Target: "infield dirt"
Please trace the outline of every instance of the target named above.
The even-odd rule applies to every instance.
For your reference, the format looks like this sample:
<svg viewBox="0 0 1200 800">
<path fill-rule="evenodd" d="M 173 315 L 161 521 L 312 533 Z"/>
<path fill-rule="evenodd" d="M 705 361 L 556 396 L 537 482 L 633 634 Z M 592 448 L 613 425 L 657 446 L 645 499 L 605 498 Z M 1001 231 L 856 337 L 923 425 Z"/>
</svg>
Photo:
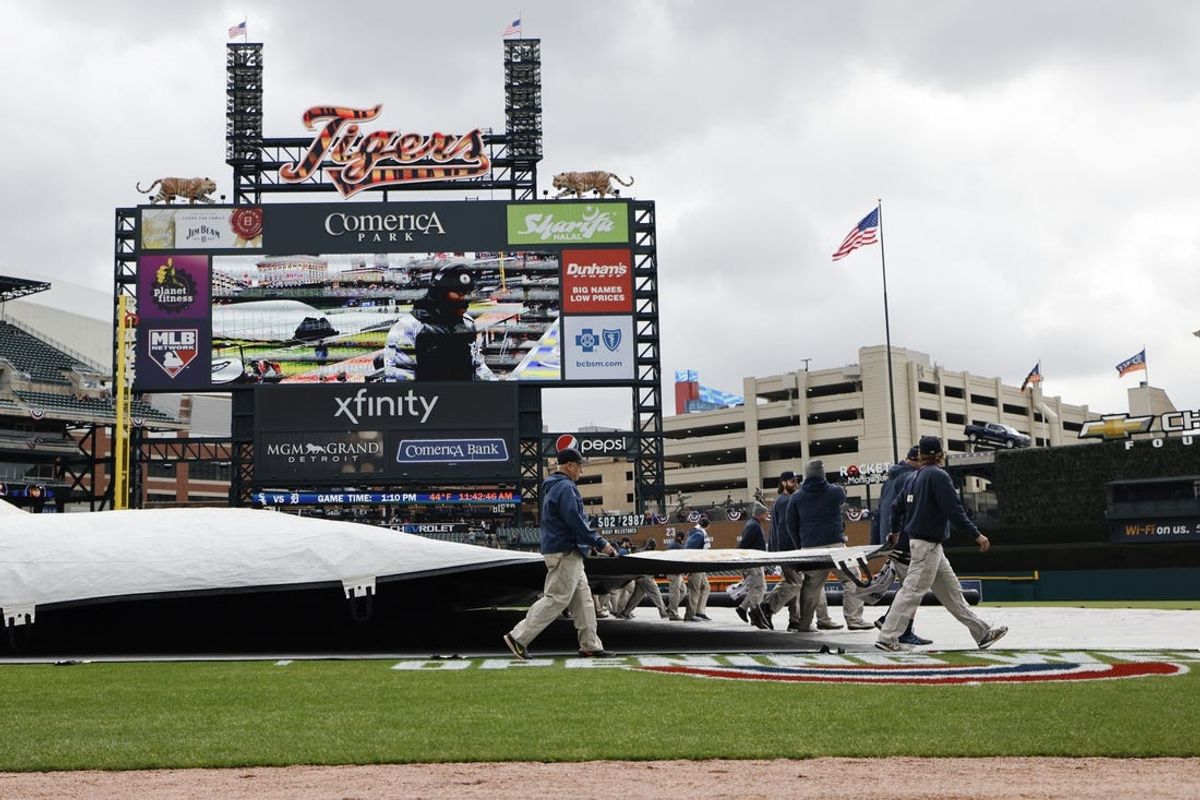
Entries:
<svg viewBox="0 0 1200 800">
<path fill-rule="evenodd" d="M 1153 796 L 1159 800 L 1193 800 L 1200 795 L 1200 759 L 993 758 L 985 759 L 850 759 L 822 758 L 810 760 L 539 763 L 476 763 L 363 766 L 209 769 L 112 772 L 0 773 L 0 797 L 36 800 L 144 798 L 175 799 L 218 796 L 224 800 L 367 800 L 371 798 L 454 798 L 458 800 L 515 800 L 533 797 L 570 797 L 574 800 L 675 797 L 783 800 L 882 798 L 889 800 L 948 800 L 952 798 L 999 800 L 1069 798 L 1076 800 L 1110 800 L 1115 797 Z"/>
</svg>

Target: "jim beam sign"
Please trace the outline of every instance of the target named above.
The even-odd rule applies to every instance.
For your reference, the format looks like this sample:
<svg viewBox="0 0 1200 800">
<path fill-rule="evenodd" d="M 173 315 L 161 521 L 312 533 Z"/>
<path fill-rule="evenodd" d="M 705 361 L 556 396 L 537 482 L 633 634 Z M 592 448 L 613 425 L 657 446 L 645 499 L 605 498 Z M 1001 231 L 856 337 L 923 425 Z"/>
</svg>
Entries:
<svg viewBox="0 0 1200 800">
<path fill-rule="evenodd" d="M 318 106 L 308 109 L 303 116 L 304 127 L 317 133 L 299 161 L 281 166 L 279 176 L 284 183 L 301 183 L 310 180 L 327 160 L 337 166 L 324 166 L 324 172 L 343 197 L 348 198 L 366 189 L 391 185 L 464 179 L 488 174 L 492 164 L 484 148 L 482 131 L 478 128 L 461 135 L 436 132 L 427 134 L 386 130 L 364 131 L 359 123 L 373 120 L 380 115 L 382 104 L 369 109 L 359 109 L 335 106 Z"/>
</svg>

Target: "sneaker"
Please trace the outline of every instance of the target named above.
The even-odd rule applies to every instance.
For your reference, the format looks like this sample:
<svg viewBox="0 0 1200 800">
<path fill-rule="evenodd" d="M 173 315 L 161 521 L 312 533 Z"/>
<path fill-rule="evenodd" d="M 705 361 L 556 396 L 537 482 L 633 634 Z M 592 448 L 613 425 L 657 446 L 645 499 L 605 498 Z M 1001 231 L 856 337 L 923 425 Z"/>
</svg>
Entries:
<svg viewBox="0 0 1200 800">
<path fill-rule="evenodd" d="M 1005 635 L 1008 631 L 1007 626 L 999 626 L 989 630 L 978 643 L 979 649 L 985 649 L 989 647 Z"/>
<path fill-rule="evenodd" d="M 711 621 L 711 618 L 705 614 L 699 613 L 695 615 L 699 619 L 705 621 Z"/>
<path fill-rule="evenodd" d="M 665 610 L 659 610 L 660 618 L 665 619 L 669 619 L 673 616 Z"/>
<path fill-rule="evenodd" d="M 516 640 L 509 634 L 505 634 L 503 637 L 504 642 L 516 658 L 520 660 L 528 660 L 529 654 L 525 646 Z"/>
<path fill-rule="evenodd" d="M 864 621 L 861 620 L 853 622 L 848 621 L 845 627 L 849 630 L 868 630 L 873 629 L 873 625 Z"/>
<path fill-rule="evenodd" d="M 746 611 L 742 606 L 735 607 L 735 611 L 739 618 L 745 623 L 749 623 L 750 621 Z"/>
<path fill-rule="evenodd" d="M 615 653 L 603 649 L 599 650 L 591 651 L 581 649 L 579 652 L 579 656 L 585 658 L 613 658 L 617 657 Z"/>
<path fill-rule="evenodd" d="M 750 622 L 755 628 L 762 630 L 771 630 L 769 624 L 759 607 L 755 606 L 750 608 L 748 611 Z"/>
<path fill-rule="evenodd" d="M 616 618 L 621 619 L 630 620 L 634 618 L 634 615 L 632 611 L 625 611 L 615 615 Z"/>
<path fill-rule="evenodd" d="M 892 643 L 881 641 L 876 641 L 874 646 L 877 649 L 888 652 L 904 652 L 904 647 L 898 642 Z"/>
<path fill-rule="evenodd" d="M 811 627 L 805 628 L 798 622 L 794 623 L 789 623 L 787 630 L 790 632 L 800 632 L 809 633 L 814 632 L 817 630 Z"/>
<path fill-rule="evenodd" d="M 923 646 L 932 644 L 932 640 L 926 639 L 912 632 L 906 632 L 898 637 L 898 642 L 902 644 L 913 646 Z"/>
<path fill-rule="evenodd" d="M 774 626 L 772 621 L 773 611 L 769 603 L 770 602 L 765 602 L 759 604 L 758 608 L 766 625 L 767 629 L 774 630 Z"/>
<path fill-rule="evenodd" d="M 680 621 L 681 617 L 675 612 L 668 612 L 665 616 L 668 620 L 673 621 Z"/>
<path fill-rule="evenodd" d="M 831 620 L 826 621 L 818 621 L 817 626 L 818 630 L 837 630 L 842 628 L 842 625 Z"/>
</svg>

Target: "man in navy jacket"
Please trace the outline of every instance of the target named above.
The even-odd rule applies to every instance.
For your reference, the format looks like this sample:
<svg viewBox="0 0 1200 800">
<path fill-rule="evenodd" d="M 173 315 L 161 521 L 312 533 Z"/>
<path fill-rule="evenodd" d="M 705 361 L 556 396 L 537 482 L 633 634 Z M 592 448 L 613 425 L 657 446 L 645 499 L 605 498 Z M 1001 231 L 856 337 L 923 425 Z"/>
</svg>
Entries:
<svg viewBox="0 0 1200 800">
<path fill-rule="evenodd" d="M 973 613 L 964 598 L 959 581 L 943 551 L 943 544 L 950 536 L 950 523 L 972 534 L 981 551 L 986 552 L 991 544 L 964 512 L 950 477 L 941 467 L 945 457 L 939 438 L 925 435 L 919 442 L 919 468 L 892 506 L 892 529 L 898 528 L 903 519 L 902 533 L 909 537 L 911 557 L 907 575 L 896 597 L 876 643 L 877 648 L 887 651 L 903 650 L 899 637 L 927 591 L 932 590 L 939 602 L 957 619 L 967 627 L 979 647 L 985 649 L 1007 633 L 1007 627 L 992 627 Z M 898 536 L 893 532 L 888 539 L 894 542 Z"/>
<path fill-rule="evenodd" d="M 693 571 L 688 575 L 687 586 L 686 611 L 683 620 L 688 621 L 711 621 L 706 612 L 706 606 L 710 591 L 710 583 L 705 572 Z M 710 519 L 705 515 L 701 515 L 695 527 L 690 532 L 684 544 L 684 549 L 706 549 L 709 541 L 706 529 L 710 523 Z"/>
<path fill-rule="evenodd" d="M 806 465 L 804 482 L 793 496 L 788 507 L 789 527 L 797 530 L 801 549 L 845 547 L 843 508 L 846 498 L 844 489 L 827 481 L 822 460 L 812 460 Z M 804 581 L 800 597 L 801 607 L 800 630 L 810 630 L 829 572 L 828 568 L 803 571 Z M 848 630 L 865 630 L 873 626 L 863 620 L 863 599 L 854 591 L 855 586 L 850 580 L 843 580 L 842 608 Z"/>
<path fill-rule="evenodd" d="M 582 499 L 575 483 L 583 472 L 582 456 L 576 449 L 566 448 L 557 453 L 558 469 L 543 484 L 541 493 L 540 534 L 540 550 L 548 568 L 542 596 L 530 608 L 525 618 L 503 637 L 506 644 L 518 659 L 528 659 L 527 647 L 531 641 L 567 608 L 577 631 L 581 657 L 610 656 L 598 638 L 595 611 L 584 566 L 584 558 L 592 548 L 611 556 L 617 555 L 613 546 L 588 527 Z"/>
<path fill-rule="evenodd" d="M 749 621 L 748 611 L 759 606 L 765 594 L 765 568 L 755 567 L 743 571 L 743 584 L 747 591 L 735 609 L 742 621 Z M 764 551 L 766 547 L 762 524 L 767 518 L 768 511 L 764 504 L 754 501 L 750 510 L 750 518 L 745 525 L 738 544 L 740 549 Z"/>
<path fill-rule="evenodd" d="M 919 468 L 919 447 L 915 445 L 909 449 L 905 460 L 892 466 L 888 472 L 888 478 L 881 489 L 878 510 L 872 528 L 872 544 L 882 544 L 892 529 L 892 512 L 898 493 L 907 490 L 908 483 Z M 903 537 L 900 541 L 895 542 L 894 547 L 895 552 L 891 559 L 894 569 L 902 582 L 907 575 L 910 555 L 907 537 Z M 913 629 L 913 620 L 909 619 L 906 631 L 897 639 L 901 644 L 916 645 L 927 645 L 933 642 L 917 635 Z M 881 629 L 888 615 L 886 612 L 883 617 L 875 621 L 874 625 Z M 882 534 L 876 539 L 876 531 Z"/>
<path fill-rule="evenodd" d="M 799 606 L 798 599 L 803 579 L 801 573 L 790 566 L 781 565 L 782 581 L 765 597 L 763 602 L 750 608 L 748 612 L 752 624 L 761 629 L 773 629 L 772 615 L 786 605 L 789 610 L 789 630 L 794 629 L 799 625 Z M 767 544 L 767 550 L 773 552 L 799 549 L 786 526 L 788 505 L 797 487 L 795 472 L 788 470 L 780 475 L 779 495 L 774 502 L 771 512 L 771 529 Z"/>
</svg>

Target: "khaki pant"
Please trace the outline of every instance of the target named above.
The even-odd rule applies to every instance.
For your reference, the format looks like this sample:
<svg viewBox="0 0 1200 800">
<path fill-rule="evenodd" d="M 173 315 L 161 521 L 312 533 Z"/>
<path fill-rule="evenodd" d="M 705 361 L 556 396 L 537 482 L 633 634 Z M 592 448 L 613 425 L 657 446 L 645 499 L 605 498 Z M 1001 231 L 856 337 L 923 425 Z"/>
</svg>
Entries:
<svg viewBox="0 0 1200 800">
<path fill-rule="evenodd" d="M 812 613 L 810 612 L 807 624 L 803 623 L 803 607 L 802 594 L 806 574 L 788 566 L 782 566 L 783 581 L 765 598 L 774 614 L 786 605 L 789 613 L 789 626 L 798 625 L 807 630 L 812 625 Z M 821 623 L 832 623 L 823 589 L 824 578 L 820 582 L 821 591 L 813 593 L 817 598 L 817 604 L 815 609 L 816 617 Z M 859 613 L 861 617 L 861 607 Z"/>
<path fill-rule="evenodd" d="M 512 629 L 510 636 L 523 646 L 527 646 L 552 622 L 557 619 L 564 609 L 568 609 L 577 632 L 580 650 L 601 651 L 603 646 L 598 636 L 595 612 L 584 566 L 584 558 L 577 550 L 566 553 L 545 554 L 544 559 L 548 570 L 542 596 L 530 608 L 525 618 Z"/>
<path fill-rule="evenodd" d="M 747 591 L 738 606 L 744 609 L 757 607 L 762 602 L 765 595 L 765 568 L 759 567 L 744 571 L 742 584 Z"/>
<path fill-rule="evenodd" d="M 818 621 L 824 622 L 829 618 L 824 594 L 824 586 L 829 574 L 829 570 L 812 570 L 804 572 L 805 582 L 801 595 L 802 617 L 801 622 L 802 630 L 810 628 L 815 611 Z M 842 579 L 842 611 L 847 624 L 864 625 L 863 613 L 864 604 L 855 584 L 851 581 Z"/>
<path fill-rule="evenodd" d="M 911 538 L 911 560 L 901 588 L 897 594 L 887 615 L 887 620 L 878 638 L 880 642 L 894 644 L 905 629 L 927 591 L 931 590 L 942 606 L 967 627 L 977 644 L 991 627 L 971 611 L 963 595 L 960 583 L 943 551 L 942 544 Z"/>
<path fill-rule="evenodd" d="M 687 582 L 687 608 L 684 619 L 694 619 L 697 615 L 706 613 L 706 607 L 710 589 L 709 581 L 705 572 L 694 572 L 689 574 Z"/>
<path fill-rule="evenodd" d="M 790 605 L 793 599 L 800 594 L 803 581 L 803 574 L 789 566 L 782 566 L 783 581 L 777 585 L 766 598 L 772 613 L 776 613 L 786 605 Z"/>
<path fill-rule="evenodd" d="M 673 574 L 669 576 L 669 588 L 667 608 L 669 614 L 677 614 L 681 602 L 685 593 L 683 574 Z"/>
<path fill-rule="evenodd" d="M 630 614 L 640 603 L 644 596 L 649 596 L 651 600 L 658 610 L 661 616 L 666 617 L 668 613 L 657 585 L 652 577 L 644 575 L 635 579 L 632 583 L 632 590 L 621 611 L 622 614 Z"/>
</svg>

